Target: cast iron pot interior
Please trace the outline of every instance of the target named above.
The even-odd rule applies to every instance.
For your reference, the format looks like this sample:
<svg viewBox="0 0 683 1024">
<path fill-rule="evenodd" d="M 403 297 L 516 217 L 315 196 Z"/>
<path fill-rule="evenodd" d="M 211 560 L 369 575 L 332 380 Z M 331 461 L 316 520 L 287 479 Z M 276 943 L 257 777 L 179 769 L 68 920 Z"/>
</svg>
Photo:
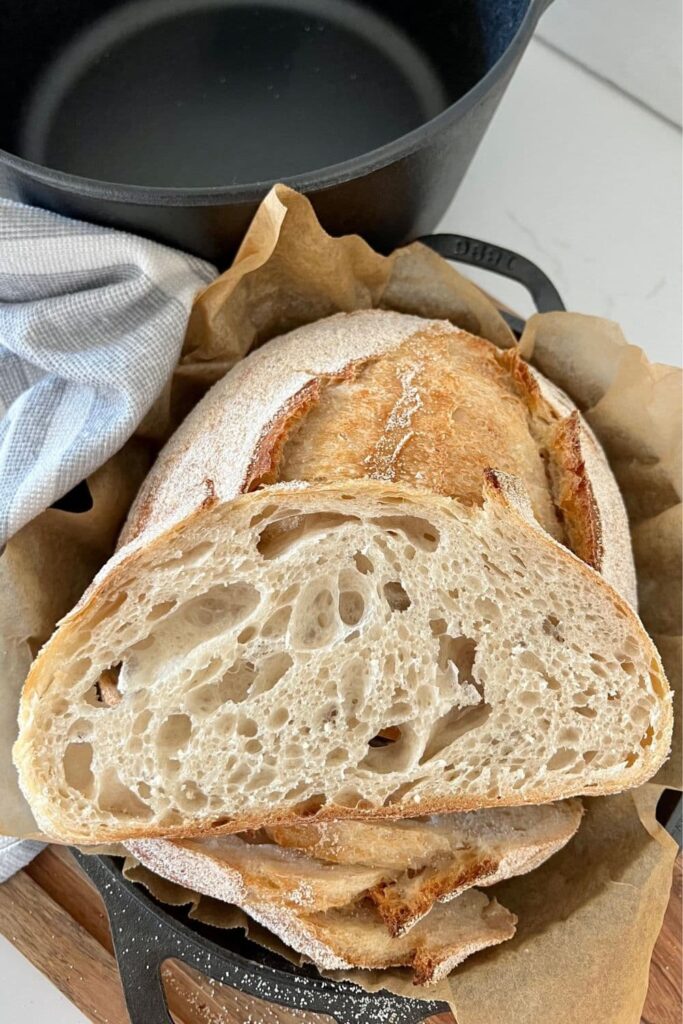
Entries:
<svg viewBox="0 0 683 1024">
<path fill-rule="evenodd" d="M 0 194 L 85 219 L 127 228 L 197 253 L 223 266 L 234 252 L 262 196 L 280 179 L 310 195 L 324 226 L 334 233 L 359 232 L 383 252 L 434 227 L 452 198 L 547 0 L 258 0 L 22 0 L 2 0 L 0 20 Z"/>
</svg>

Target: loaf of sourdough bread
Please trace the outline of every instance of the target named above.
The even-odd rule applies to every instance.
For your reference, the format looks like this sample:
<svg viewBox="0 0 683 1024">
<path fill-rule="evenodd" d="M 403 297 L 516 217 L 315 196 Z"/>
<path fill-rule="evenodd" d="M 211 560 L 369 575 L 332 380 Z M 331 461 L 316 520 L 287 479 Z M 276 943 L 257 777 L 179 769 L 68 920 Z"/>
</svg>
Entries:
<svg viewBox="0 0 683 1024">
<path fill-rule="evenodd" d="M 15 757 L 24 791 L 43 831 L 64 841 L 84 843 L 143 837 L 225 833 L 316 818 L 402 817 L 612 792 L 647 781 L 667 755 L 672 725 L 670 696 L 659 658 L 635 613 L 635 583 L 625 511 L 603 452 L 567 398 L 524 363 L 515 350 L 504 352 L 443 322 L 375 311 L 333 317 L 273 340 L 237 365 L 197 406 L 161 454 L 132 509 L 119 550 L 40 654 L 25 685 Z"/>
</svg>

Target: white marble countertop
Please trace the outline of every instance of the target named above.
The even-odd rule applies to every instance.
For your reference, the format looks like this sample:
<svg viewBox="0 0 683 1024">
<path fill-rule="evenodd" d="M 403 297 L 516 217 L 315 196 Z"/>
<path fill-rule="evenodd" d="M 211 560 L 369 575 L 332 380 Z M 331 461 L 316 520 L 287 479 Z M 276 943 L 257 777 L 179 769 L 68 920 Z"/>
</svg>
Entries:
<svg viewBox="0 0 683 1024">
<path fill-rule="evenodd" d="M 620 323 L 628 340 L 642 347 L 654 361 L 681 364 L 681 132 L 674 125 L 541 42 L 534 40 L 524 57 L 465 180 L 439 227 L 504 245 L 535 261 L 552 279 L 568 309 L 612 318 Z M 489 275 L 477 279 L 510 305 L 526 314 L 533 309 L 520 286 Z"/>
<path fill-rule="evenodd" d="M 643 347 L 653 360 L 681 364 L 681 136 L 677 127 L 540 41 L 531 42 L 465 182 L 439 228 L 490 240 L 519 252 L 539 264 L 553 280 L 569 309 L 607 316 L 620 322 L 628 338 Z M 85 1018 L 6 941 L 0 937 L 0 1021 L 61 1024 L 83 1024 Z M 523 313 L 531 312 L 529 303 L 517 284 L 480 278 L 489 289 Z"/>
</svg>

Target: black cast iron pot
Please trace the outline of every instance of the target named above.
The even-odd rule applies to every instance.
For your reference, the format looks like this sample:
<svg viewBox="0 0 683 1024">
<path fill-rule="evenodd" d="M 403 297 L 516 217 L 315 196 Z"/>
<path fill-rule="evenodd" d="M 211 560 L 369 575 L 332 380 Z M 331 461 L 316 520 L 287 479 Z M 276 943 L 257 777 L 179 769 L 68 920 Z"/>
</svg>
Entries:
<svg viewBox="0 0 683 1024">
<path fill-rule="evenodd" d="M 0 15 L 0 194 L 82 219 L 129 229 L 193 252 L 223 266 L 233 254 L 263 196 L 275 181 L 284 181 L 310 196 L 322 224 L 333 234 L 358 232 L 382 252 L 434 229 L 462 179 L 548 0 L 182 0 L 2 0 Z"/>
</svg>

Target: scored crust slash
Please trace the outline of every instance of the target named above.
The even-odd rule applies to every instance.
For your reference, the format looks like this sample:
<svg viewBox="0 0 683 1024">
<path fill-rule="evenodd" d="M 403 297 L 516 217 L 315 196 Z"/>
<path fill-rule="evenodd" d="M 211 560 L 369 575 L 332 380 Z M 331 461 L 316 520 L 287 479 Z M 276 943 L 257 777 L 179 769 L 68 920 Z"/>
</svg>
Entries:
<svg viewBox="0 0 683 1024">
<path fill-rule="evenodd" d="M 206 495 L 202 503 L 202 509 L 210 509 L 218 500 L 213 480 L 207 477 L 204 481 L 206 491 Z"/>
</svg>

